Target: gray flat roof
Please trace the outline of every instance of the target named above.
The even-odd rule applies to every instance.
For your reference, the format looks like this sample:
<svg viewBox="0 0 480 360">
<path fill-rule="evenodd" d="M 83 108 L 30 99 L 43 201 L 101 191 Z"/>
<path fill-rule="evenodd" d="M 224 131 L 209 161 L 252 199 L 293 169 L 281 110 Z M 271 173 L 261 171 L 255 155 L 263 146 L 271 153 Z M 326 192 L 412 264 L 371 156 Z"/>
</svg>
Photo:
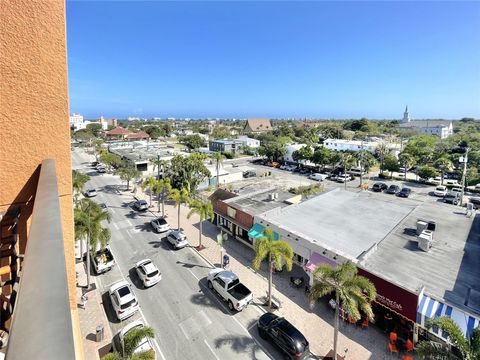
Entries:
<svg viewBox="0 0 480 360">
<path fill-rule="evenodd" d="M 465 217 L 465 210 L 448 204 L 423 202 L 403 221 L 394 230 L 388 238 L 380 244 L 375 252 L 362 262 L 365 268 L 375 271 L 388 279 L 394 280 L 406 288 L 417 291 L 421 286 L 425 286 L 425 292 L 430 295 L 445 300 L 451 304 L 475 314 L 480 314 L 480 215 L 471 218 Z M 416 221 L 420 218 L 436 221 L 437 226 L 433 236 L 433 246 L 428 253 L 418 249 L 413 231 L 416 227 Z"/>
<path fill-rule="evenodd" d="M 263 189 L 259 191 L 251 192 L 223 201 L 231 206 L 248 213 L 254 216 L 273 209 L 285 207 L 290 204 L 284 201 L 296 196 L 297 195 L 277 189 L 269 189 L 267 190 Z M 269 195 L 273 193 L 278 194 L 278 199 L 274 200 L 269 200 Z"/>
<path fill-rule="evenodd" d="M 133 161 L 144 161 L 148 162 L 148 160 L 153 159 L 160 155 L 160 157 L 170 157 L 179 152 L 174 149 L 165 147 L 158 147 L 150 146 L 147 151 L 147 147 L 135 148 L 112 148 L 110 151 L 118 155 L 126 158 Z"/>
<path fill-rule="evenodd" d="M 413 210 L 414 206 L 398 202 L 396 197 L 392 196 L 390 201 L 378 200 L 373 194 L 365 192 L 353 192 L 336 189 L 298 204 L 288 207 L 279 212 L 271 212 L 261 215 L 264 219 L 286 230 L 299 235 L 308 240 L 323 244 L 331 249 L 335 249 L 352 258 L 357 258 L 365 251 L 388 236 L 391 230 Z"/>
</svg>

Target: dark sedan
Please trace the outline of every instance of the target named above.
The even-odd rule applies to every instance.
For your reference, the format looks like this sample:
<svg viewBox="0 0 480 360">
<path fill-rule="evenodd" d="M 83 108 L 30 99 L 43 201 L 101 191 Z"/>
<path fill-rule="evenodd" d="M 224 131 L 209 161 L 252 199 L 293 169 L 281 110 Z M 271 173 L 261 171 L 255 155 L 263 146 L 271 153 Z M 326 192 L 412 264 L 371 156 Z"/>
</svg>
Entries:
<svg viewBox="0 0 480 360">
<path fill-rule="evenodd" d="M 391 194 L 398 194 L 400 191 L 400 187 L 397 185 L 390 185 L 386 191 L 386 193 Z"/>
<path fill-rule="evenodd" d="M 409 188 L 402 188 L 400 192 L 397 194 L 399 197 L 403 197 L 408 198 L 411 193 L 411 189 Z"/>
<path fill-rule="evenodd" d="M 375 182 L 372 187 L 372 191 L 376 192 L 380 192 L 386 190 L 388 186 L 385 183 L 381 182 Z"/>
<path fill-rule="evenodd" d="M 259 319 L 257 324 L 260 337 L 274 344 L 290 359 L 306 359 L 309 355 L 309 343 L 301 332 L 285 319 L 278 316 L 272 313 L 264 313 Z"/>
</svg>

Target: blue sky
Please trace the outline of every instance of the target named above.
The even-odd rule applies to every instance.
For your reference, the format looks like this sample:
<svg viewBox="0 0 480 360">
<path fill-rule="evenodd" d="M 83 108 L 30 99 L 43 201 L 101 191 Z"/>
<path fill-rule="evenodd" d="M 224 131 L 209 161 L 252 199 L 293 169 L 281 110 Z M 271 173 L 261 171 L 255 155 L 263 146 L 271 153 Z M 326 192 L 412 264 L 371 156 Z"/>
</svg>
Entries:
<svg viewBox="0 0 480 360">
<path fill-rule="evenodd" d="M 71 112 L 79 112 L 88 118 L 103 116 L 123 118 L 129 116 L 152 117 L 270 117 L 369 118 L 373 119 L 400 118 L 407 103 L 413 118 L 460 118 L 466 116 L 480 117 L 480 2 L 243 2 L 79 1 L 67 1 L 67 19 L 70 107 Z"/>
</svg>

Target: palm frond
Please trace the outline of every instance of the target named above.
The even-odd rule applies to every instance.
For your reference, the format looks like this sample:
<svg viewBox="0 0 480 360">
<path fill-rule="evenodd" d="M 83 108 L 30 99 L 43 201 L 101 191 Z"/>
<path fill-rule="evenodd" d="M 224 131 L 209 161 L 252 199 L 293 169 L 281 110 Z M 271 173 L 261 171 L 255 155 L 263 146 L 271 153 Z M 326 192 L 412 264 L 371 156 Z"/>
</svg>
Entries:
<svg viewBox="0 0 480 360">
<path fill-rule="evenodd" d="M 470 339 L 470 345 L 471 351 L 476 359 L 480 359 L 480 326 L 473 330 L 472 335 Z"/>
<path fill-rule="evenodd" d="M 316 283 L 311 287 L 310 292 L 309 298 L 310 304 L 310 306 L 313 307 L 315 303 L 315 301 L 327 295 L 332 293 L 335 289 L 331 285 L 324 283 Z"/>
<path fill-rule="evenodd" d="M 116 353 L 109 353 L 107 354 L 100 359 L 102 360 L 123 360 L 122 356 L 120 354 Z"/>
<path fill-rule="evenodd" d="M 268 239 L 264 237 L 261 237 L 255 241 L 255 258 L 253 259 L 252 266 L 255 270 L 259 270 L 261 263 L 265 258 L 268 254 L 270 250 L 270 246 Z"/>
<path fill-rule="evenodd" d="M 456 356 L 452 354 L 448 346 L 448 345 L 432 341 L 422 341 L 417 345 L 415 349 L 417 353 L 421 359 L 430 360 L 462 360 Z"/>
<path fill-rule="evenodd" d="M 129 331 L 124 339 L 124 352 L 127 357 L 131 358 L 135 350 L 140 343 L 142 339 L 146 337 L 150 338 L 154 338 L 154 332 L 153 328 L 147 326 L 142 328 L 135 328 Z"/>
<path fill-rule="evenodd" d="M 131 360 L 155 360 L 155 352 L 152 350 L 147 350 L 149 351 L 144 351 L 137 354 L 134 354 L 131 358 Z"/>
<path fill-rule="evenodd" d="M 469 343 L 465 338 L 463 333 L 459 326 L 450 318 L 443 316 L 427 321 L 427 327 L 437 327 L 447 333 L 450 341 L 455 346 L 460 350 L 465 358 L 469 352 Z"/>
</svg>

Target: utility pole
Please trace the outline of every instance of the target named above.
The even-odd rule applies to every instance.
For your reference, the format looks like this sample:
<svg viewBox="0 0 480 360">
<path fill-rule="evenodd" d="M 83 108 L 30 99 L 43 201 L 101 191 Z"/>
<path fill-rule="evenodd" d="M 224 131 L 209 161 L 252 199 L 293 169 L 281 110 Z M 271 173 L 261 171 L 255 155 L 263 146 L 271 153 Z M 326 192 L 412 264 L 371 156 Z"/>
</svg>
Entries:
<svg viewBox="0 0 480 360">
<path fill-rule="evenodd" d="M 160 156 L 161 155 L 157 154 L 157 180 L 160 180 Z"/>
<path fill-rule="evenodd" d="M 465 184 L 467 167 L 468 159 L 468 153 L 470 149 L 468 148 L 466 148 L 465 157 L 461 157 L 459 161 L 463 161 L 464 165 L 463 173 L 462 178 L 462 189 L 461 193 L 460 206 L 463 206 L 463 202 L 465 189 Z"/>
</svg>

